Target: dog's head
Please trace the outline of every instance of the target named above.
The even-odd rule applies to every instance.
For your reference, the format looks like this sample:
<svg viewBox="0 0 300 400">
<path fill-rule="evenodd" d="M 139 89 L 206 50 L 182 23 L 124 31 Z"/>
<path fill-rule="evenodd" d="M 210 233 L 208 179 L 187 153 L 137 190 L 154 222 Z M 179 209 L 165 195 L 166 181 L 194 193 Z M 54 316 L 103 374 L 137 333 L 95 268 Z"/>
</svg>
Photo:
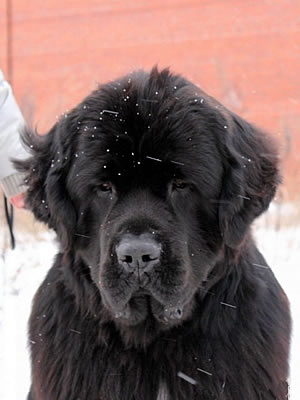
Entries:
<svg viewBox="0 0 300 400">
<path fill-rule="evenodd" d="M 90 269 L 90 276 L 99 289 L 103 303 L 117 323 L 124 325 L 137 325 L 149 318 L 162 326 L 172 326 L 190 315 L 196 293 L 202 288 L 227 247 L 239 252 L 252 220 L 266 210 L 274 194 L 278 182 L 277 155 L 271 142 L 263 133 L 229 111 L 184 78 L 170 74 L 168 70 L 153 69 L 151 73 L 137 72 L 100 87 L 69 113 L 63 115 L 46 136 L 38 136 L 27 130 L 25 140 L 32 152 L 32 158 L 17 163 L 18 167 L 27 173 L 27 205 L 38 219 L 46 223 L 57 232 L 63 252 L 77 254 Z"/>
</svg>

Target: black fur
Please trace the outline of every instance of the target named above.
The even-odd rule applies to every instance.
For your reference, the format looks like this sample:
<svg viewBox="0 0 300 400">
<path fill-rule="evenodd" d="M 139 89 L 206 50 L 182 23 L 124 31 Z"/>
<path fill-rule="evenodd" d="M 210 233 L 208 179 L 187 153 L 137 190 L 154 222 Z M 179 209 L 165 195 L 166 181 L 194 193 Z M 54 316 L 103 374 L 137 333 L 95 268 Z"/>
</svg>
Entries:
<svg viewBox="0 0 300 400">
<path fill-rule="evenodd" d="M 78 106 L 59 120 L 47 135 L 41 137 L 27 130 L 24 140 L 32 151 L 31 159 L 17 162 L 18 168 L 26 172 L 28 186 L 27 205 L 38 219 L 46 223 L 57 232 L 61 247 L 54 264 L 35 296 L 30 321 L 29 335 L 32 360 L 32 385 L 29 400 L 155 400 L 162 397 L 162 387 L 168 400 L 272 400 L 287 399 L 287 386 L 290 321 L 288 301 L 270 269 L 259 267 L 267 264 L 251 238 L 250 223 L 267 209 L 279 182 L 277 153 L 272 142 L 265 134 L 225 108 L 184 78 L 154 68 L 150 73 L 139 71 L 103 86 L 92 93 Z M 129 232 L 134 235 L 148 233 L 162 246 L 162 252 L 158 263 L 150 273 L 137 277 L 126 272 L 118 262 L 115 249 L 124 234 Z"/>
</svg>

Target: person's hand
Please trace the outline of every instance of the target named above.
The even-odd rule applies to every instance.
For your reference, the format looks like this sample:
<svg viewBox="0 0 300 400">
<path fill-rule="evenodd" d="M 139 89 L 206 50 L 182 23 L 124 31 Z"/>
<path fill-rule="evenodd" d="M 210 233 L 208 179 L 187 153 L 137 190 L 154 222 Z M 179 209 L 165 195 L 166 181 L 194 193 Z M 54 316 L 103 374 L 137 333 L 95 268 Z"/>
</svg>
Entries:
<svg viewBox="0 0 300 400">
<path fill-rule="evenodd" d="M 10 203 L 15 207 L 18 208 L 24 208 L 25 192 L 23 192 L 9 198 Z"/>
</svg>

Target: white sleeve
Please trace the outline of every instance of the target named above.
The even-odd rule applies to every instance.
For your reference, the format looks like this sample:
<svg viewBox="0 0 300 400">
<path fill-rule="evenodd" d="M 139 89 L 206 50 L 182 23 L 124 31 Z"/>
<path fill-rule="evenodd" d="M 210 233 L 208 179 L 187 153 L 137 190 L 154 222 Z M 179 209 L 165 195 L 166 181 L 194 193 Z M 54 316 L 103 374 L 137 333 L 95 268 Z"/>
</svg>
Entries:
<svg viewBox="0 0 300 400">
<path fill-rule="evenodd" d="M 9 197 L 25 190 L 22 185 L 24 182 L 24 177 L 16 171 L 11 161 L 11 158 L 16 158 L 23 159 L 29 156 L 20 139 L 19 133 L 24 125 L 24 121 L 22 115 L 13 95 L 10 85 L 5 80 L 0 69 L 0 181 L 3 191 Z"/>
</svg>

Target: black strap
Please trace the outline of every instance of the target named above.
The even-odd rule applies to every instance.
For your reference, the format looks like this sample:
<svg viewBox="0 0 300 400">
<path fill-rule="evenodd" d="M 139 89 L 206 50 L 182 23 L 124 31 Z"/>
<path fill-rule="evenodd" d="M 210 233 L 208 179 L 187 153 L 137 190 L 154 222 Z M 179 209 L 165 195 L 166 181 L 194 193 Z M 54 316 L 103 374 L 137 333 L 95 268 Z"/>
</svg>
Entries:
<svg viewBox="0 0 300 400">
<path fill-rule="evenodd" d="M 12 205 L 10 205 L 10 207 L 7 199 L 5 195 L 4 196 L 4 203 L 5 213 L 6 219 L 10 234 L 11 244 L 11 248 L 14 249 L 15 247 L 15 239 L 13 230 L 14 214 L 14 210 Z"/>
</svg>

